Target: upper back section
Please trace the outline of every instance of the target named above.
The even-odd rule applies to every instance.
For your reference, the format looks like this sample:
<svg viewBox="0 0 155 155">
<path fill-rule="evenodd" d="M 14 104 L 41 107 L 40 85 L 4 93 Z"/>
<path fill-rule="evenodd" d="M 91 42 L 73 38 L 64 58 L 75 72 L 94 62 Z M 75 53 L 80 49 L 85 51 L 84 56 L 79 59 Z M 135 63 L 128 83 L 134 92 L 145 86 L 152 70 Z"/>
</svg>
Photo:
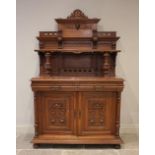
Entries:
<svg viewBox="0 0 155 155">
<path fill-rule="evenodd" d="M 97 29 L 97 23 L 98 23 L 100 19 L 96 18 L 89 19 L 86 15 L 79 10 L 75 10 L 71 15 L 66 18 L 68 19 L 60 19 L 62 18 L 56 19 L 56 21 L 58 24 L 58 31 L 60 31 L 62 32 L 62 36 L 67 38 L 68 37 L 77 38 L 77 37 L 81 38 L 84 37 L 84 38 L 88 37 L 88 38 L 93 36 L 93 31 L 96 31 Z"/>
</svg>

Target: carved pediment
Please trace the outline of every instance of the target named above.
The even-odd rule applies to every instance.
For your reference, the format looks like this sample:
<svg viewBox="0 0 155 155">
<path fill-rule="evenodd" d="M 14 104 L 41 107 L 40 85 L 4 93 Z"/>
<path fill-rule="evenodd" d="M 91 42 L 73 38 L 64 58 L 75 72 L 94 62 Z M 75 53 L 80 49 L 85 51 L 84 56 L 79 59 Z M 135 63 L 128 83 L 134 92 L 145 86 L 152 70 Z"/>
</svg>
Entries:
<svg viewBox="0 0 155 155">
<path fill-rule="evenodd" d="M 66 18 L 68 19 L 88 19 L 88 18 L 81 10 L 77 9 L 72 12 L 74 13 L 70 13 L 72 14 Z"/>
</svg>

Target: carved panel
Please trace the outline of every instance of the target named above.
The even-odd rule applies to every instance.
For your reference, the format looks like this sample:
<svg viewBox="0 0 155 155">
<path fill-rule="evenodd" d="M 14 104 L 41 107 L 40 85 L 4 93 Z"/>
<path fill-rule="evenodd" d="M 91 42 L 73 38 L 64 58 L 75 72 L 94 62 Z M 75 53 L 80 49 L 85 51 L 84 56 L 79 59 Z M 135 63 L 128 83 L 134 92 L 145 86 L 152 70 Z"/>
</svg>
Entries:
<svg viewBox="0 0 155 155">
<path fill-rule="evenodd" d="M 74 125 L 74 108 L 75 104 L 73 99 L 74 95 L 73 93 L 67 92 L 47 92 L 43 94 L 43 101 L 42 103 L 43 113 L 42 117 L 43 116 L 42 120 L 43 124 L 43 133 L 56 134 L 54 133 L 65 134 L 73 134 L 75 126 Z"/>
<path fill-rule="evenodd" d="M 104 105 L 105 107 L 104 103 L 103 103 L 99 101 L 93 101 L 89 100 L 88 103 L 88 126 L 104 126 Z"/>
<path fill-rule="evenodd" d="M 81 117 L 81 124 L 83 124 L 84 125 L 80 127 L 80 134 L 83 135 L 89 135 L 98 134 L 96 135 L 105 134 L 111 134 L 115 129 L 114 123 L 115 121 L 115 117 L 116 99 L 116 94 L 111 92 L 83 92 L 81 98 L 80 108 L 82 112 Z"/>
<path fill-rule="evenodd" d="M 49 124 L 53 126 L 62 126 L 66 125 L 66 115 L 67 109 L 65 101 L 64 102 L 62 101 L 60 102 L 49 102 L 48 105 L 49 121 Z"/>
</svg>

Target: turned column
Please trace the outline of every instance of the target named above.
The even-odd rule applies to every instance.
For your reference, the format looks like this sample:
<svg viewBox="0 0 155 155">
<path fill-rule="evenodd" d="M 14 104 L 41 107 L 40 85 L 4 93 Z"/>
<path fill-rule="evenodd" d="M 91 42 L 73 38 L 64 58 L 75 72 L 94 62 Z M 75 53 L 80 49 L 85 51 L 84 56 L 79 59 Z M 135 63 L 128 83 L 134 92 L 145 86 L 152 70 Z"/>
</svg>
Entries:
<svg viewBox="0 0 155 155">
<path fill-rule="evenodd" d="M 62 46 L 62 31 L 58 31 L 58 38 L 57 36 L 58 44 L 58 48 L 60 49 L 64 48 Z"/>
<path fill-rule="evenodd" d="M 116 120 L 115 124 L 116 130 L 115 134 L 118 138 L 119 137 L 119 133 L 120 123 L 120 105 L 121 101 L 120 103 L 121 98 L 121 94 L 119 91 L 117 94 L 117 99 L 116 112 Z"/>
<path fill-rule="evenodd" d="M 35 136 L 36 138 L 39 134 L 39 125 L 38 127 L 39 121 L 39 117 L 38 113 L 39 115 L 38 109 L 39 111 L 38 102 L 38 97 L 39 97 L 37 93 L 38 92 L 34 92 L 34 105 L 35 109 L 34 107 L 35 117 L 35 126 L 34 124 L 35 130 Z"/>
<path fill-rule="evenodd" d="M 50 58 L 51 60 L 51 55 L 48 51 L 48 53 L 45 53 L 45 74 L 46 76 L 50 76 L 51 70 L 51 63 Z"/>
<path fill-rule="evenodd" d="M 98 40 L 97 31 L 95 30 L 93 30 L 93 49 L 96 49 L 97 48 L 97 44 Z"/>
<path fill-rule="evenodd" d="M 111 68 L 111 60 L 110 53 L 108 52 L 104 52 L 103 57 L 103 73 L 105 77 L 109 77 L 110 76 Z"/>
</svg>

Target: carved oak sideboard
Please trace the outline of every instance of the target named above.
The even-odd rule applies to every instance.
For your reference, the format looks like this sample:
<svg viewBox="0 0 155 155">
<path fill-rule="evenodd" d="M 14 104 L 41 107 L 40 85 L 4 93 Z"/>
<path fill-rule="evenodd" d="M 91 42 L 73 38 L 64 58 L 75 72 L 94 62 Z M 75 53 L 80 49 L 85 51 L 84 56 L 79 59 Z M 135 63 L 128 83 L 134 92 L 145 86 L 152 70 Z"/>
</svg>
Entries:
<svg viewBox="0 0 155 155">
<path fill-rule="evenodd" d="M 37 38 L 39 41 L 39 49 L 34 50 L 39 54 L 40 68 L 40 74 L 37 78 L 32 78 L 32 89 L 34 93 L 35 125 L 35 135 L 32 141 L 35 148 L 41 144 L 110 144 L 119 148 L 122 141 L 119 135 L 120 119 L 120 106 L 121 92 L 123 89 L 123 79 L 116 77 L 115 75 L 116 57 L 119 50 L 116 50 L 116 43 L 119 38 L 115 33 L 117 32 L 97 31 L 97 24 L 100 19 L 96 18 L 88 18 L 81 10 L 75 10 L 72 14 L 65 19 L 60 18 L 56 20 L 58 27 L 58 31 L 41 31 Z"/>
</svg>

